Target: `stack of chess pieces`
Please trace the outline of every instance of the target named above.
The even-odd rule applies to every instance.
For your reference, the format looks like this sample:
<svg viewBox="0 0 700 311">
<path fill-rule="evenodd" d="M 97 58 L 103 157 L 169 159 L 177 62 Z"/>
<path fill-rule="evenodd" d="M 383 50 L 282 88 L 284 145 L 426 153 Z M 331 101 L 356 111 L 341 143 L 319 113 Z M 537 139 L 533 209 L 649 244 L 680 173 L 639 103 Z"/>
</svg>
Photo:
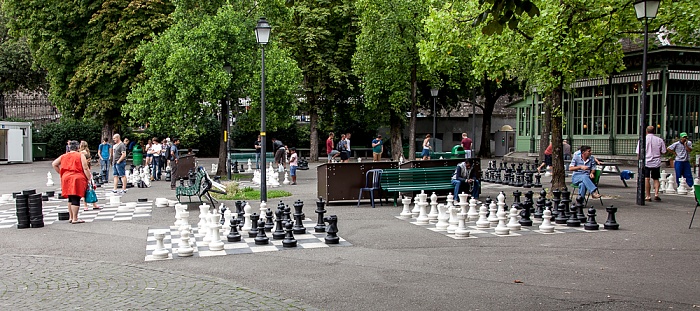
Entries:
<svg viewBox="0 0 700 311">
<path fill-rule="evenodd" d="M 542 188 L 541 179 L 542 175 L 537 171 L 538 163 L 536 159 L 533 165 L 528 162 L 524 165 L 523 163 L 514 163 L 500 162 L 500 165 L 495 161 L 489 161 L 486 169 L 482 173 L 483 175 L 481 181 L 484 182 L 500 184 L 516 187 L 529 188 Z M 548 177 L 549 172 L 544 175 Z"/>
<path fill-rule="evenodd" d="M 680 177 L 677 185 L 673 174 L 668 173 L 664 170 L 661 171 L 659 180 L 660 184 L 659 193 L 669 194 L 688 195 L 686 194 L 694 195 L 694 188 L 689 186 L 688 185 L 685 177 Z M 693 184 L 700 184 L 700 179 L 695 177 Z"/>
<path fill-rule="evenodd" d="M 584 212 L 584 198 L 580 196 L 576 197 L 576 202 L 572 204 L 570 192 L 565 188 L 563 192 L 556 189 L 552 193 L 553 198 L 548 200 L 546 190 L 540 190 L 540 196 L 535 203 L 533 199 L 534 193 L 530 191 L 524 193 L 525 200 L 521 202 L 522 193 L 517 190 L 513 193 L 514 202 L 509 210 L 505 202 L 506 195 L 502 190 L 497 197 L 497 201 L 492 201 L 489 196 L 483 203 L 476 200 L 463 193 L 458 195 L 459 200 L 456 204 L 452 194 L 447 195 L 446 204 L 438 203 L 438 196 L 434 192 L 430 197 L 430 203 L 427 202 L 427 194 L 422 191 L 414 199 L 413 210 L 411 206 L 411 198 L 407 197 L 402 198 L 403 209 L 399 217 L 405 219 L 415 218 L 415 224 L 422 225 L 435 224 L 436 231 L 445 231 L 458 237 L 469 237 L 469 231 L 465 223 L 474 222 L 477 228 L 495 228 L 495 235 L 508 235 L 513 231 L 521 230 L 521 227 L 533 227 L 532 217 L 543 220 L 538 229 L 544 233 L 553 233 L 555 228 L 552 222 L 569 227 L 580 227 L 583 222 L 585 230 L 598 230 L 599 226 L 596 221 L 596 208 L 588 207 L 588 216 Z M 608 217 L 604 225 L 605 229 L 615 230 L 619 229 L 619 225 L 616 221 L 615 216 L 618 208 L 611 206 L 606 209 Z"/>
<path fill-rule="evenodd" d="M 250 239 L 254 239 L 255 245 L 269 245 L 270 239 L 265 232 L 272 232 L 272 240 L 282 240 L 282 246 L 286 248 L 297 247 L 297 241 L 293 235 L 298 234 L 307 234 L 307 230 L 303 223 L 305 216 L 303 212 L 303 202 L 298 200 L 293 203 L 294 213 L 292 214 L 289 206 L 280 201 L 274 214 L 265 202 L 261 202 L 259 213 L 253 211 L 249 203 L 240 201 L 235 202 L 236 209 L 234 213 L 223 204 L 219 206 L 218 213 L 205 203 L 199 206 L 200 210 L 198 228 L 195 237 L 202 237 L 201 242 L 197 242 L 197 246 L 207 246 L 211 252 L 224 250 L 224 243 L 221 238 L 223 235 L 228 242 L 243 242 L 246 234 Z M 189 222 L 190 215 L 186 205 L 176 204 L 175 208 L 176 212 L 174 225 L 180 233 L 180 239 L 177 250 L 172 250 L 182 257 L 193 256 L 195 243 L 192 239 L 192 228 Z M 340 239 L 337 235 L 338 230 L 337 223 L 338 219 L 336 215 L 324 216 L 326 203 L 323 199 L 319 198 L 315 212 L 318 216 L 318 221 L 313 230 L 317 233 L 328 233 L 324 239 L 326 244 L 339 244 Z M 163 239 L 169 230 L 160 230 L 154 233 L 156 241 L 156 248 L 152 254 L 153 259 L 169 259 L 170 251 L 164 247 Z"/>
<path fill-rule="evenodd" d="M 278 169 L 275 169 L 272 162 L 270 162 L 269 168 L 266 169 L 266 185 L 270 187 L 276 187 L 280 186 Z M 252 182 L 259 185 L 261 182 L 261 171 L 256 169 L 253 173 L 253 177 Z"/>
</svg>

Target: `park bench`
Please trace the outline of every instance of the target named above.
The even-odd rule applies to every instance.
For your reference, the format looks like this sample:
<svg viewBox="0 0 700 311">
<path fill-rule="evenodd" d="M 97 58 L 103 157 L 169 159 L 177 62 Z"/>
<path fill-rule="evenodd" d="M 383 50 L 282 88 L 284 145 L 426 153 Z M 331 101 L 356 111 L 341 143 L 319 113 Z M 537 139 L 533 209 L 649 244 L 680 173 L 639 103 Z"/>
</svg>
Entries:
<svg viewBox="0 0 700 311">
<path fill-rule="evenodd" d="M 181 203 L 181 196 L 188 196 L 190 203 L 192 196 L 197 196 L 200 202 L 202 202 L 202 196 L 206 196 L 206 198 L 210 201 L 212 206 L 215 206 L 216 201 L 209 192 L 212 191 L 213 182 L 209 178 L 204 168 L 200 166 L 198 167 L 195 175 L 195 179 L 193 183 L 187 186 L 176 186 L 176 196 L 179 203 Z"/>
<path fill-rule="evenodd" d="M 382 175 L 380 183 L 382 191 L 393 193 L 394 203 L 395 207 L 397 204 L 397 198 L 400 193 L 407 192 L 438 190 L 452 190 L 454 187 L 451 182 L 451 177 L 455 170 L 455 167 L 434 167 L 430 168 L 391 169 L 384 169 Z"/>
</svg>

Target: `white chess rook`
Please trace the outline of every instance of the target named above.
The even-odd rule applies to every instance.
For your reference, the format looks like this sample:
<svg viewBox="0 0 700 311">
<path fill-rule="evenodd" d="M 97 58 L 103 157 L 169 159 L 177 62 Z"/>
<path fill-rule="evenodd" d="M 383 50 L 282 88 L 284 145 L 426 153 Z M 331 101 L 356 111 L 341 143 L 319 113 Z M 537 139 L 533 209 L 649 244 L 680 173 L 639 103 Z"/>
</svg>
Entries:
<svg viewBox="0 0 700 311">
<path fill-rule="evenodd" d="M 404 197 L 401 201 L 403 205 L 403 209 L 401 213 L 400 214 L 400 218 L 405 219 L 409 219 L 413 216 L 412 215 L 410 208 L 411 198 L 409 197 Z"/>
<path fill-rule="evenodd" d="M 466 222 L 467 214 L 463 213 L 460 213 L 457 215 L 458 219 L 458 225 L 454 232 L 455 236 L 460 237 L 469 237 L 470 232 L 469 231 L 466 226 Z"/>
<path fill-rule="evenodd" d="M 211 235 L 210 241 L 208 245 L 209 246 L 209 250 L 214 251 L 220 251 L 224 249 L 224 244 L 221 239 L 220 233 L 221 223 L 220 225 L 221 215 L 217 213 L 211 214 L 209 219 L 210 223 L 209 227 L 210 229 L 210 237 Z"/>
<path fill-rule="evenodd" d="M 152 253 L 152 257 L 155 259 L 168 259 L 169 251 L 165 248 L 164 244 L 164 240 L 166 233 L 165 231 L 161 230 L 154 232 L 154 236 L 156 240 L 156 248 Z"/>
</svg>

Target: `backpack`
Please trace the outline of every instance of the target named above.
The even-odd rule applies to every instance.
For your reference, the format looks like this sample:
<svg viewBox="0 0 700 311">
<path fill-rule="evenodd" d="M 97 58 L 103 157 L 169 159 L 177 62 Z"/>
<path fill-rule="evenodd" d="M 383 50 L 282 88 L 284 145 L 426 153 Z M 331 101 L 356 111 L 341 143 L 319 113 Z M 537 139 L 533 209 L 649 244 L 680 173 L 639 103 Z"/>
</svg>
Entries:
<svg viewBox="0 0 700 311">
<path fill-rule="evenodd" d="M 171 149 L 171 145 L 168 145 L 165 150 L 165 159 L 168 160 L 174 160 L 173 156 L 172 155 Z"/>
<path fill-rule="evenodd" d="M 337 146 L 337 150 L 340 151 L 346 151 L 345 145 L 345 141 L 342 140 L 338 142 Z"/>
</svg>

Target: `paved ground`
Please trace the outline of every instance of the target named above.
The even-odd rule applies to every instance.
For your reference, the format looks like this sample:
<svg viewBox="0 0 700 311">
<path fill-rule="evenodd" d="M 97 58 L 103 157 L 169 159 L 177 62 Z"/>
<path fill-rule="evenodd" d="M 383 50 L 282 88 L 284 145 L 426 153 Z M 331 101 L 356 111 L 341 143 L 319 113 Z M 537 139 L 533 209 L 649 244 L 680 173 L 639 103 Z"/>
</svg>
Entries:
<svg viewBox="0 0 700 311">
<path fill-rule="evenodd" d="M 174 221 L 172 208 L 154 208 L 153 217 L 126 222 L 98 222 L 76 225 L 57 223 L 38 229 L 0 229 L 0 264 L 4 270 L 0 282 L 0 308 L 10 310 L 36 309 L 133 310 L 288 309 L 367 310 L 505 310 L 536 308 L 540 310 L 684 310 L 700 308 L 700 260 L 700 215 L 692 230 L 687 227 L 695 204 L 691 196 L 662 196 L 663 201 L 642 207 L 634 205 L 634 181 L 625 189 L 618 177 L 604 176 L 601 183 L 606 205 L 613 204 L 620 209 L 617 219 L 621 226 L 620 231 L 454 240 L 395 218 L 401 208 L 382 206 L 372 209 L 367 203 L 356 209 L 353 204 L 328 206 L 329 212 L 339 216 L 339 234 L 354 246 L 148 262 L 144 261 L 147 228 L 170 225 Z M 46 192 L 46 172 L 50 171 L 50 162 L 0 166 L 0 194 L 30 188 Z M 305 201 L 308 216 L 316 197 L 315 164 L 310 171 L 300 171 L 299 185 L 281 187 L 295 194 L 283 201 L 290 203 L 298 199 Z M 138 198 L 175 197 L 166 182 L 156 182 L 151 189 L 131 189 L 124 197 L 124 201 L 134 201 Z M 198 209 L 190 205 L 191 219 L 197 219 Z M 497 188 L 489 188 L 484 194 L 495 196 Z M 599 222 L 604 222 L 605 213 L 599 208 Z M 202 163 L 210 167 L 211 159 L 203 159 Z"/>
</svg>

